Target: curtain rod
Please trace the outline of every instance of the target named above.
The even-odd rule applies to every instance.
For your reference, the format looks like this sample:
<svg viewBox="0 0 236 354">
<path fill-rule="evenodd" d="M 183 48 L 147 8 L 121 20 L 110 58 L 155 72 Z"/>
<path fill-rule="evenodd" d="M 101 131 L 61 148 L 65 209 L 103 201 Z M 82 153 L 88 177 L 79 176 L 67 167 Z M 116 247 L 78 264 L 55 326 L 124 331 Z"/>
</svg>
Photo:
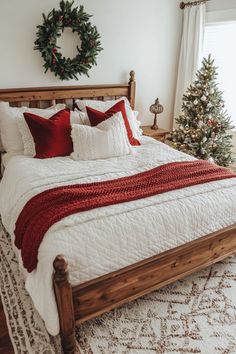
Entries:
<svg viewBox="0 0 236 354">
<path fill-rule="evenodd" d="M 180 9 L 184 9 L 185 7 L 199 5 L 197 4 L 205 3 L 211 0 L 197 0 L 199 1 L 187 2 L 185 3 L 183 0 L 180 4 Z"/>
</svg>

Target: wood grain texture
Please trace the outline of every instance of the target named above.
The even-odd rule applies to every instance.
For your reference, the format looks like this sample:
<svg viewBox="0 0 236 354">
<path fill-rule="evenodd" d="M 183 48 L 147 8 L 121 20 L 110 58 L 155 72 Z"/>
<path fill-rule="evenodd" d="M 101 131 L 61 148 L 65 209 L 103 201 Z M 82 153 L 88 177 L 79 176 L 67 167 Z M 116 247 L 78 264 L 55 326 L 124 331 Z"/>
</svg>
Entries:
<svg viewBox="0 0 236 354">
<path fill-rule="evenodd" d="M 128 95 L 131 107 L 134 111 L 135 108 L 135 104 L 136 90 L 136 86 L 135 73 L 136 72 L 132 71 L 130 73 L 129 87 L 129 91 Z"/>
<path fill-rule="evenodd" d="M 96 85 L 76 86 L 41 87 L 27 88 L 20 88 L 0 90 L 0 101 L 5 101 L 9 102 L 11 106 L 19 107 L 23 105 L 28 105 L 33 108 L 49 107 L 50 105 L 58 103 L 66 103 L 67 100 L 75 101 L 75 99 L 95 99 L 104 100 L 117 98 L 124 96 L 128 98 L 133 109 L 135 106 L 135 91 L 136 87 L 134 70 L 130 74 L 130 78 L 129 83 L 123 84 Z"/>
<path fill-rule="evenodd" d="M 229 227 L 196 240 L 165 252 L 120 270 L 83 284 L 72 289 L 74 302 L 75 316 L 77 323 L 81 323 L 123 304 L 164 286 L 221 260 L 230 255 L 236 251 L 236 225 Z"/>
<path fill-rule="evenodd" d="M 68 278 L 67 263 L 64 257 L 59 255 L 55 259 L 53 264 L 54 270 L 53 279 L 54 291 L 56 296 L 56 300 L 58 309 L 60 324 L 60 332 L 62 344 L 63 349 L 65 354 L 74 354 L 76 349 L 75 328 L 74 313 L 72 295 L 71 287 Z"/>
<path fill-rule="evenodd" d="M 150 128 L 152 127 L 148 126 L 142 126 L 141 128 L 143 131 L 143 135 L 154 138 L 155 139 L 159 141 L 165 142 L 166 137 L 169 133 L 169 131 L 168 130 L 159 128 L 160 129 L 154 130 Z"/>
</svg>

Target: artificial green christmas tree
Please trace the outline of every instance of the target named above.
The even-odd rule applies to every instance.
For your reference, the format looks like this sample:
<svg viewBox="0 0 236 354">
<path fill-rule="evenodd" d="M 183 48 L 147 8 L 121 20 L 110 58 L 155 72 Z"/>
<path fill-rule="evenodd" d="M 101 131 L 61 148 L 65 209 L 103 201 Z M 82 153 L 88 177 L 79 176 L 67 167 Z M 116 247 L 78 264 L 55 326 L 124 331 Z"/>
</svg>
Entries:
<svg viewBox="0 0 236 354">
<path fill-rule="evenodd" d="M 233 160 L 231 152 L 232 144 L 231 146 L 232 136 L 228 131 L 233 128 L 230 118 L 227 112 L 224 108 L 224 102 L 222 98 L 223 93 L 219 90 L 217 82 L 217 69 L 214 65 L 214 61 L 209 54 L 208 60 L 204 57 L 201 68 L 197 73 L 196 80 L 187 90 L 183 97 L 182 114 L 175 120 L 178 124 L 178 128 L 172 131 L 168 139 L 174 147 L 178 149 L 194 156 L 200 159 L 209 160 L 221 166 L 228 166 Z"/>
</svg>

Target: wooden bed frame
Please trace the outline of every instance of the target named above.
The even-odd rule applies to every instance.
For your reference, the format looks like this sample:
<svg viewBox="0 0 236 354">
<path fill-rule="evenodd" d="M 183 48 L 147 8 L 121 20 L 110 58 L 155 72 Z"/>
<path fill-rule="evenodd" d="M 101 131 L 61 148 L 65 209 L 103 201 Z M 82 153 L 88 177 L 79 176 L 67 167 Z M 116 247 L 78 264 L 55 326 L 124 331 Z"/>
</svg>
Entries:
<svg viewBox="0 0 236 354">
<path fill-rule="evenodd" d="M 60 322 L 60 332 L 64 354 L 80 353 L 76 349 L 75 326 L 128 302 L 175 281 L 225 258 L 236 252 L 236 224 L 155 256 L 144 260 L 122 269 L 92 280 L 72 288 L 70 284 L 67 268 L 67 263 L 64 257 L 59 254 L 54 261 L 54 270 L 53 281 Z M 126 96 L 129 100 L 134 110 L 135 104 L 135 74 L 132 70 L 128 84 L 118 85 L 77 86 L 67 87 L 55 87 L 0 90 L 0 101 L 8 101 L 13 106 L 29 105 L 31 107 L 46 107 L 59 102 L 64 102 L 71 108 L 75 106 L 75 98 L 99 99 L 104 100 Z"/>
</svg>

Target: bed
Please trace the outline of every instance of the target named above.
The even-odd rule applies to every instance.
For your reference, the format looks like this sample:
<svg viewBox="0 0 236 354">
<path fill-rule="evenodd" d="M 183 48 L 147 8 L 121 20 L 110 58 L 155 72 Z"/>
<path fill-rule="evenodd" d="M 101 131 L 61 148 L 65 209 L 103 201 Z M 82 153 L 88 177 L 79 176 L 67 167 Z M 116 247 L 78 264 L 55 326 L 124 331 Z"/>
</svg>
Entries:
<svg viewBox="0 0 236 354">
<path fill-rule="evenodd" d="M 236 178 L 232 178 L 165 193 L 161 195 L 81 213 L 66 218 L 54 225 L 46 235 L 39 251 L 39 263 L 36 271 L 25 275 L 27 288 L 50 333 L 56 335 L 59 329 L 65 354 L 72 354 L 76 352 L 75 326 L 134 299 L 177 280 L 223 259 L 236 251 Z M 164 144 L 143 136 L 142 144 L 132 156 L 105 160 L 75 163 L 68 157 L 43 160 L 33 159 L 19 154 L 3 157 L 4 171 L 1 186 L 1 215 L 3 223 L 8 232 L 13 235 L 15 222 L 20 211 L 26 202 L 36 194 L 55 186 L 73 183 L 91 182 L 128 176 L 168 162 L 194 160 L 194 158 L 176 151 Z M 104 100 L 115 97 L 126 96 L 134 109 L 135 103 L 135 74 L 131 72 L 129 84 L 113 85 L 0 90 L 0 101 L 6 101 L 15 106 L 28 104 L 33 107 L 48 106 L 56 102 L 63 102 L 73 109 L 76 98 L 94 98 Z"/>
</svg>

